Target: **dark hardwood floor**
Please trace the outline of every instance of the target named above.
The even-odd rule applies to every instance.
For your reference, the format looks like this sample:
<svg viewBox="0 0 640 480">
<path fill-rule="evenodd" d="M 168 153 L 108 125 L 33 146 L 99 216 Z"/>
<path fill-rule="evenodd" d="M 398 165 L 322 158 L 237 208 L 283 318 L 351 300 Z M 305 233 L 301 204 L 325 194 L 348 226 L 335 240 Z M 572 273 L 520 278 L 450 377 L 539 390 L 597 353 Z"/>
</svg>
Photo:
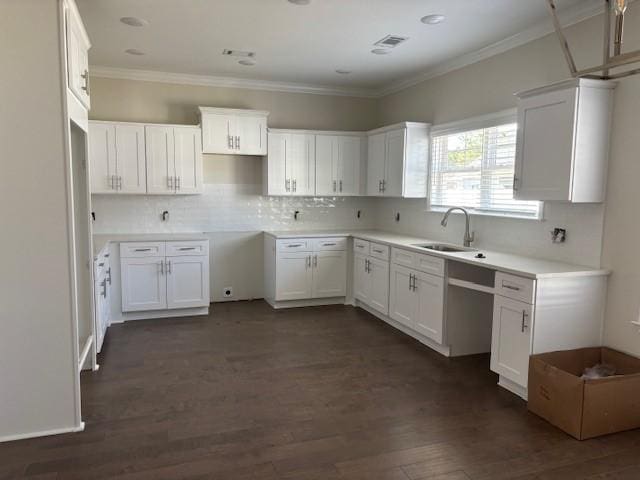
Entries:
<svg viewBox="0 0 640 480">
<path fill-rule="evenodd" d="M 83 413 L 87 429 L 81 433 L 0 444 L 0 478 L 63 479 L 212 479 L 423 480 L 516 479 L 640 479 L 640 430 L 579 442 L 527 412 L 525 402 L 496 386 L 496 376 L 490 372 L 488 355 L 447 360 L 359 309 L 339 306 L 274 311 L 262 301 L 216 304 L 209 317 L 140 321 L 111 327 L 100 360 L 101 370 L 83 374 Z"/>
</svg>

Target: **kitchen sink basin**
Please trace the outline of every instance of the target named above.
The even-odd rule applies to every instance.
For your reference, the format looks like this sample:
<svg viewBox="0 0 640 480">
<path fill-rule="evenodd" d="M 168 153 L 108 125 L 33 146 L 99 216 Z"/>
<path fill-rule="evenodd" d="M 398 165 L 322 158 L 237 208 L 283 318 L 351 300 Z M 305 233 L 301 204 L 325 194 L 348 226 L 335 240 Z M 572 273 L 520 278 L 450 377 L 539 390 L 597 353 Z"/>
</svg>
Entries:
<svg viewBox="0 0 640 480">
<path fill-rule="evenodd" d="M 435 244 L 421 244 L 413 245 L 422 248 L 443 252 L 457 252 L 474 251 L 474 249 L 466 247 L 462 247 L 446 244 L 433 243 Z"/>
</svg>

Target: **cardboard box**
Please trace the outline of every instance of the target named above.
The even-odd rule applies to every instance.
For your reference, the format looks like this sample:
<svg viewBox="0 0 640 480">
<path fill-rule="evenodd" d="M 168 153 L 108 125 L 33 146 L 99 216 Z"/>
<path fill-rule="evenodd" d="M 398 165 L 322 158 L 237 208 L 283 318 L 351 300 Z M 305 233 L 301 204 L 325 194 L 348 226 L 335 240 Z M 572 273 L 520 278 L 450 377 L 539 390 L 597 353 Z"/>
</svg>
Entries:
<svg viewBox="0 0 640 480">
<path fill-rule="evenodd" d="M 640 359 L 608 348 L 585 348 L 576 350 L 560 351 L 534 355 L 530 357 L 528 384 L 528 409 L 574 437 L 580 440 L 640 427 Z M 599 363 L 613 365 L 616 370 L 616 375 L 604 378 L 585 380 L 580 378 L 585 368 L 592 367 Z"/>
</svg>

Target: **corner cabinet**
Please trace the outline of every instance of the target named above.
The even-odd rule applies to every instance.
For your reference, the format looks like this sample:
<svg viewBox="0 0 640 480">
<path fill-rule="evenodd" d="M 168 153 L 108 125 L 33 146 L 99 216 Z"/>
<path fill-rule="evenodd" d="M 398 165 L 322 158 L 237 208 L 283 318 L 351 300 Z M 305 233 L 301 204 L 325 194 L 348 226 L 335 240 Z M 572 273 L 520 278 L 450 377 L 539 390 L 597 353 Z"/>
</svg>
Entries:
<svg viewBox="0 0 640 480">
<path fill-rule="evenodd" d="M 379 196 L 413 198 L 427 198 L 427 182 L 430 151 L 430 124 L 406 122 L 381 128 L 368 132 L 367 192 L 367 196 Z"/>
<path fill-rule="evenodd" d="M 270 112 L 253 110 L 216 108 L 210 107 L 199 107 L 202 129 L 202 136 L 203 152 L 209 154 L 246 155 L 267 155 L 267 118 Z"/>
<path fill-rule="evenodd" d="M 590 79 L 576 79 L 516 94 L 518 98 L 518 126 L 514 186 L 514 198 L 521 200 L 588 202 L 604 202 L 605 194 L 613 97 L 616 82 Z"/>
<path fill-rule="evenodd" d="M 303 132 L 283 130 L 269 130 L 268 137 L 268 154 L 263 165 L 264 170 L 263 177 L 263 191 L 265 195 L 294 196 L 313 196 L 317 193 L 315 188 L 316 176 L 316 139 L 315 135 Z"/>
</svg>

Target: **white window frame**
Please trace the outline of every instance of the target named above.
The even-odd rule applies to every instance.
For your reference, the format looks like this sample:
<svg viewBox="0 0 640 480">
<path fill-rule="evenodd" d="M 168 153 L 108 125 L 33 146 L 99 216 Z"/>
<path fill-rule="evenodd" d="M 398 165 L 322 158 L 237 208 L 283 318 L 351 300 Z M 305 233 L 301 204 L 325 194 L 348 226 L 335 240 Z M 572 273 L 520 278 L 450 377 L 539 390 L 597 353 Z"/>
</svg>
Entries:
<svg viewBox="0 0 640 480">
<path fill-rule="evenodd" d="M 461 132 L 493 127 L 506 124 L 517 123 L 517 110 L 514 108 L 492 113 L 473 117 L 463 120 L 434 125 L 431 129 L 431 137 L 455 134 Z M 481 211 L 472 209 L 468 209 L 470 215 L 540 221 L 544 220 L 544 202 L 539 202 L 538 214 L 536 216 L 520 215 L 516 213 L 509 212 L 489 211 Z M 427 211 L 440 213 L 446 211 L 449 207 L 431 206 L 431 196 L 432 184 L 431 180 L 432 170 L 432 152 L 430 147 L 428 175 L 427 207 Z M 458 210 L 451 213 L 461 213 Z"/>
</svg>

